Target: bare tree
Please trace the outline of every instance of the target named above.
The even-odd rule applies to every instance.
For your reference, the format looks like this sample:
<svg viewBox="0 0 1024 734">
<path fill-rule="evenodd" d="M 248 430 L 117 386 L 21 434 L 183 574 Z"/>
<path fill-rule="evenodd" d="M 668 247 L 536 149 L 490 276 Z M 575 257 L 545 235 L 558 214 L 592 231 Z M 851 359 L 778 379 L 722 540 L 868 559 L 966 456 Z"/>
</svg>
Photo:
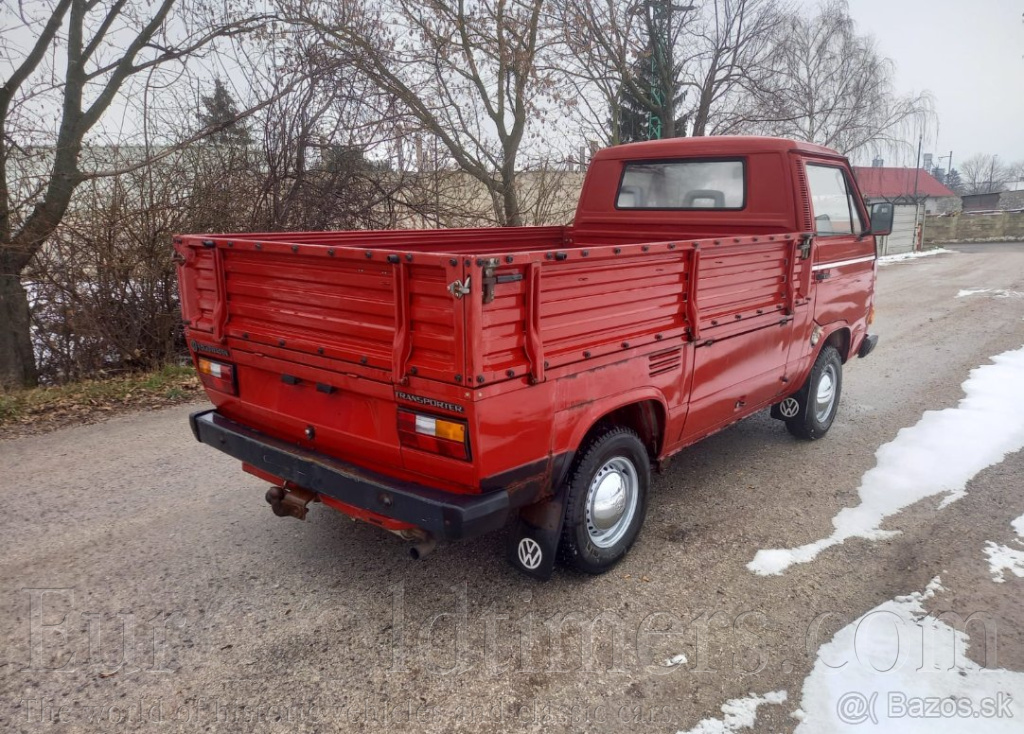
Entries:
<svg viewBox="0 0 1024 734">
<path fill-rule="evenodd" d="M 694 18 L 694 6 L 678 6 L 669 2 L 652 3 L 645 0 L 555 0 L 553 10 L 561 29 L 560 42 L 563 51 L 558 58 L 559 74 L 575 91 L 585 125 L 590 127 L 592 136 L 613 145 L 623 142 L 622 120 L 634 106 L 637 112 L 657 117 L 662 124 L 661 137 L 674 137 L 686 134 L 680 76 L 682 65 L 677 59 L 677 48 L 682 45 L 688 25 Z M 663 6 L 661 15 L 656 17 L 653 11 L 654 4 Z M 671 90 L 667 95 L 658 90 Z"/>
<path fill-rule="evenodd" d="M 779 30 L 787 16 L 778 0 L 713 0 L 705 4 L 703 12 L 688 30 L 684 41 L 690 53 L 681 67 L 686 87 L 693 90 L 692 136 L 700 136 L 728 132 L 743 121 L 738 115 L 746 98 L 778 83 L 771 65 Z"/>
<path fill-rule="evenodd" d="M 912 136 L 911 127 L 920 130 L 930 124 L 934 117 L 932 99 L 926 94 L 900 96 L 894 91 L 894 62 L 879 54 L 871 38 L 859 34 L 844 0 L 828 0 L 813 17 L 792 13 L 776 27 L 771 54 L 772 83 L 755 88 L 747 106 L 738 116 L 737 130 L 775 134 L 818 143 L 848 154 L 866 147 L 878 149 L 896 147 Z"/>
<path fill-rule="evenodd" d="M 150 76 L 160 69 L 200 54 L 218 39 L 249 33 L 261 26 L 262 17 L 224 15 L 202 0 L 161 0 L 153 4 L 129 0 L 38 0 L 4 7 L 4 24 L 18 29 L 17 35 L 5 31 L 3 76 L 0 88 L 0 385 L 34 384 L 37 378 L 27 294 L 21 282 L 21 274 L 64 218 L 76 189 L 85 181 L 113 171 L 89 170 L 80 164 L 84 138 L 93 131 L 130 80 Z M 41 141 L 45 151 L 45 171 L 16 181 L 19 168 L 11 159 L 25 154 Z M 56 118 L 55 129 L 31 126 L 32 116 L 42 122 Z M 10 39 L 28 36 L 27 50 L 22 50 Z"/>
<path fill-rule="evenodd" d="M 290 20 L 314 33 L 324 49 L 365 76 L 374 86 L 392 96 L 417 126 L 439 140 L 460 168 L 485 185 L 492 199 L 495 217 L 501 225 L 520 225 L 522 214 L 516 186 L 517 162 L 531 121 L 543 117 L 547 110 L 544 101 L 552 85 L 537 61 L 546 39 L 542 26 L 544 0 L 393 0 L 383 3 L 355 0 L 340 3 L 316 0 L 281 0 Z"/>
<path fill-rule="evenodd" d="M 1013 178 L 1013 172 L 998 161 L 998 156 L 987 154 L 977 154 L 962 162 L 960 166 L 961 181 L 966 194 L 981 194 L 1003 191 Z"/>
<path fill-rule="evenodd" d="M 1008 177 L 1008 183 L 1013 183 L 1024 182 L 1024 160 L 1019 160 L 1007 165 Z"/>
</svg>

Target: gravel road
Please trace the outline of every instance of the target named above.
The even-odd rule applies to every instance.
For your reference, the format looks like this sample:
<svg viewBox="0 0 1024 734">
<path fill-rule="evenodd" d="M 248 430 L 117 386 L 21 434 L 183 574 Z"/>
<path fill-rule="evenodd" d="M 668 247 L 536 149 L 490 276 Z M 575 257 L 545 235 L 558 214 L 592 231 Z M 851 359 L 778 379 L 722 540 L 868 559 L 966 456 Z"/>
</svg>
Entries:
<svg viewBox="0 0 1024 734">
<path fill-rule="evenodd" d="M 562 571 L 544 585 L 525 579 L 505 564 L 501 534 L 442 548 L 421 562 L 411 561 L 401 540 L 319 507 L 304 522 L 274 517 L 263 500 L 264 484 L 240 471 L 235 461 L 193 441 L 182 406 L 0 443 L 0 475 L 7 507 L 0 521 L 0 731 L 677 732 L 721 714 L 727 699 L 788 690 L 788 703 L 760 707 L 753 731 L 792 732 L 802 684 L 821 644 L 840 628 L 886 600 L 923 589 L 938 574 L 946 591 L 926 604 L 932 611 L 985 612 L 998 624 L 998 667 L 1024 672 L 1024 578 L 993 584 L 983 551 L 985 541 L 1012 542 L 1011 520 L 1024 514 L 1024 454 L 1013 454 L 975 477 L 965 498 L 940 511 L 935 501 L 922 501 L 886 521 L 886 528 L 902 532 L 882 541 L 850 540 L 779 576 L 757 577 L 745 567 L 760 548 L 790 548 L 829 535 L 836 512 L 856 502 L 860 477 L 875 464 L 874 451 L 929 410 L 956 406 L 969 371 L 999 353 L 1024 346 L 1024 297 L 955 296 L 963 288 L 1024 292 L 1024 246 L 962 246 L 959 251 L 881 268 L 875 328 L 882 340 L 871 357 L 847 364 L 840 416 L 826 440 L 799 443 L 764 412 L 685 451 L 656 479 L 647 524 L 633 552 L 612 573 L 593 579 Z"/>
</svg>

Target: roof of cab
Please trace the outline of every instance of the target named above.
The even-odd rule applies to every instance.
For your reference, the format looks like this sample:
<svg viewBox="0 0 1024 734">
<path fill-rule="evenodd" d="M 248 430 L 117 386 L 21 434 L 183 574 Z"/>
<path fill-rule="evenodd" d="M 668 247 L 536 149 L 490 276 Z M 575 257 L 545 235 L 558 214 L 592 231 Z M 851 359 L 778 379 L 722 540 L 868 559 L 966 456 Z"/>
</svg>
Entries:
<svg viewBox="0 0 1024 734">
<path fill-rule="evenodd" d="M 605 148 L 595 153 L 593 160 L 620 159 L 657 159 L 696 156 L 726 156 L 761 152 L 794 151 L 826 156 L 841 157 L 836 151 L 819 145 L 782 138 L 754 136 L 710 136 L 706 137 L 682 137 L 632 143 Z"/>
</svg>

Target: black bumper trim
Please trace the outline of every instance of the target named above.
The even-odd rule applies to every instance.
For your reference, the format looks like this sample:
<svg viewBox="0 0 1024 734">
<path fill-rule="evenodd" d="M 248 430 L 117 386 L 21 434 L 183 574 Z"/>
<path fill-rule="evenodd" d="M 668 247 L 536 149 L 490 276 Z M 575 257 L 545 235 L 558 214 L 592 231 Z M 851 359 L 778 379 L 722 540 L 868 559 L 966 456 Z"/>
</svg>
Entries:
<svg viewBox="0 0 1024 734">
<path fill-rule="evenodd" d="M 878 335 L 866 335 L 861 344 L 858 353 L 858 358 L 863 358 L 869 355 L 873 351 L 877 344 L 879 339 Z"/>
<path fill-rule="evenodd" d="M 479 535 L 502 527 L 511 514 L 513 503 L 507 490 L 497 489 L 481 494 L 461 495 L 391 478 L 269 436 L 228 419 L 213 409 L 190 414 L 190 425 L 197 440 L 244 462 L 302 487 L 369 511 L 426 529 L 440 539 L 453 540 Z M 517 491 L 514 506 L 524 504 L 532 498 Z"/>
</svg>

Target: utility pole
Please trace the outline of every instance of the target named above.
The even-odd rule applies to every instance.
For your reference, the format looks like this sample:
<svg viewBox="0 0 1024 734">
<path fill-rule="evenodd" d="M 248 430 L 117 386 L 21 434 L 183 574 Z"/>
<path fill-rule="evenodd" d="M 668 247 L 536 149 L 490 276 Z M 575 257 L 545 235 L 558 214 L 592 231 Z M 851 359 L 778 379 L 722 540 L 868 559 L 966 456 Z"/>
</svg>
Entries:
<svg viewBox="0 0 1024 734">
<path fill-rule="evenodd" d="M 665 116 L 670 116 L 673 123 L 675 118 L 673 73 L 674 65 L 672 42 L 672 18 L 675 11 L 685 12 L 695 9 L 694 5 L 673 5 L 671 0 L 647 0 L 647 15 L 651 56 L 650 79 L 650 94 L 654 106 L 649 110 L 647 139 L 652 140 L 660 139 L 664 136 Z"/>
<path fill-rule="evenodd" d="M 672 97 L 672 89 L 665 89 L 663 69 L 665 64 L 672 65 L 672 51 L 670 42 L 672 9 L 671 0 L 649 0 L 648 7 L 649 38 L 651 47 L 650 92 L 653 106 L 649 113 L 647 137 L 649 141 L 663 138 L 663 118 L 666 108 L 666 100 Z"/>
<path fill-rule="evenodd" d="M 990 164 L 990 174 L 988 184 L 986 189 L 986 193 L 993 193 L 994 176 L 994 172 L 998 157 L 998 155 L 993 155 L 992 160 Z"/>
<path fill-rule="evenodd" d="M 915 206 L 915 221 L 913 250 L 919 250 L 921 246 L 920 228 L 923 223 L 920 218 L 921 206 L 918 198 L 921 160 L 923 143 L 923 133 L 919 137 L 919 143 L 915 171 L 914 194 L 913 199 Z"/>
<path fill-rule="evenodd" d="M 953 151 L 951 150 L 948 156 L 943 156 L 936 159 L 939 161 L 946 160 L 948 161 L 946 169 L 945 168 L 947 176 L 953 169 L 952 162 L 953 164 Z"/>
</svg>

